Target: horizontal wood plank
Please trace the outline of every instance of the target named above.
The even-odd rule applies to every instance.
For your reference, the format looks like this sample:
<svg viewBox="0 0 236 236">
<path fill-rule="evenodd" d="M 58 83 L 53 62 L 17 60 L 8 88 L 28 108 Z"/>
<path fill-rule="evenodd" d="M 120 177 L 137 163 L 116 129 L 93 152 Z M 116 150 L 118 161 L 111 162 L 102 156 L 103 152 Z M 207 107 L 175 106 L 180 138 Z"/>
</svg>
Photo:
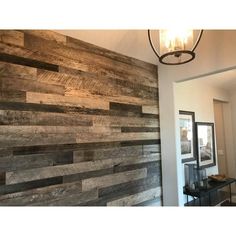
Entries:
<svg viewBox="0 0 236 236">
<path fill-rule="evenodd" d="M 40 206 L 76 206 L 81 204 L 85 204 L 90 201 L 92 201 L 96 199 L 98 199 L 98 190 L 96 189 L 95 189 L 88 191 L 75 194 L 70 194 L 67 196 L 56 199 L 55 198 L 44 202 L 42 201 L 38 203 L 31 205 Z"/>
<path fill-rule="evenodd" d="M 123 55 L 107 49 L 91 44 L 88 43 L 71 37 L 67 37 L 67 46 L 75 48 L 82 50 L 84 50 L 90 53 L 99 55 L 110 58 L 114 60 L 118 61 L 134 66 L 140 67 L 153 73 L 157 73 L 157 69 L 156 65 L 151 64 L 140 60 Z"/>
<path fill-rule="evenodd" d="M 11 30 L 0 30 L 0 41 L 8 44 L 12 44 L 18 46 L 24 46 L 24 34 L 20 32 Z"/>
<path fill-rule="evenodd" d="M 84 116 L 72 114 L 55 113 L 51 112 L 46 112 L 28 111 L 6 110 L 0 110 L 0 124 L 3 125 L 15 125 L 22 126 L 24 125 L 33 126 L 37 125 L 42 126 L 44 125 L 47 126 L 92 126 L 93 122 L 91 116 Z"/>
<path fill-rule="evenodd" d="M 57 185 L 46 187 L 30 190 L 23 192 L 8 194 L 0 196 L 0 205 L 31 205 L 46 201 L 51 201 L 49 200 L 54 199 L 54 201 L 63 197 L 69 196 L 76 193 L 81 193 L 81 182 L 73 182 L 75 183 L 70 183 Z"/>
<path fill-rule="evenodd" d="M 30 81 L 35 80 L 36 80 L 37 76 L 37 69 L 31 67 L 14 64 L 9 63 L 0 61 L 0 75 L 5 77 L 14 78 L 20 78 L 29 79 Z"/>
<path fill-rule="evenodd" d="M 158 108 L 156 104 L 156 106 L 154 105 L 143 105 L 142 107 L 142 111 L 143 113 L 152 114 L 159 114 L 159 108 Z"/>
<path fill-rule="evenodd" d="M 70 206 L 143 205 L 161 201 L 161 194 L 157 195 L 154 189 L 161 188 L 161 160 L 159 115 L 157 66 L 122 55 L 52 31 L 38 30 L 0 30 L 0 205 L 5 206 Z"/>
<path fill-rule="evenodd" d="M 107 206 L 130 206 L 135 205 L 144 201 L 145 201 L 157 198 L 158 197 L 160 197 L 161 193 L 161 189 L 162 188 L 158 187 L 149 190 L 125 197 L 112 201 L 107 203 Z"/>
<path fill-rule="evenodd" d="M 82 180 L 82 191 L 87 191 L 94 188 L 102 188 L 107 187 L 118 184 L 144 178 L 147 176 L 147 170 L 145 169 L 138 169 L 140 170 L 136 170 L 119 173 L 100 177 L 96 177 L 88 179 Z"/>
<path fill-rule="evenodd" d="M 26 101 L 30 103 L 47 104 L 57 105 L 68 106 L 74 106 L 92 108 L 100 109 L 109 110 L 109 103 L 105 101 L 101 100 L 98 100 L 94 101 L 93 99 L 87 98 L 81 98 L 70 96 L 65 96 L 50 94 L 39 93 L 33 92 L 27 92 L 26 95 Z"/>
<path fill-rule="evenodd" d="M 0 82 L 1 84 L 2 90 L 9 90 L 18 91 L 16 90 L 25 91 L 35 92 L 44 93 L 55 94 L 59 95 L 63 95 L 65 94 L 65 90 L 64 86 L 47 84 L 43 83 L 40 83 L 34 80 L 21 79 L 5 77 L 1 77 L 3 78 L 0 78 Z"/>
<path fill-rule="evenodd" d="M 86 71 L 90 71 L 99 75 L 104 75 L 109 77 L 118 78 L 122 80 L 134 81 L 135 83 L 139 83 L 144 85 L 144 81 L 152 87 L 157 86 L 157 77 L 155 74 L 137 67 L 135 68 L 125 63 L 118 62 L 102 56 L 98 55 L 92 55 L 84 51 L 73 48 L 74 49 L 62 45 L 58 45 L 57 43 L 30 35 L 26 34 L 25 37 L 25 47 L 30 50 L 35 51 L 35 50 L 42 51 L 47 51 L 47 54 L 52 55 L 56 55 L 60 56 L 63 60 L 64 66 L 68 65 L 68 61 L 73 59 L 73 64 L 77 63 L 78 69 Z M 67 63 L 64 61 L 67 60 Z"/>
<path fill-rule="evenodd" d="M 12 171 L 28 169 L 43 167 L 60 165 L 73 163 L 73 157 L 72 152 L 56 152 L 52 153 L 40 154 L 18 155 L 14 155 L 2 157 L 0 159 L 0 172 Z"/>
</svg>

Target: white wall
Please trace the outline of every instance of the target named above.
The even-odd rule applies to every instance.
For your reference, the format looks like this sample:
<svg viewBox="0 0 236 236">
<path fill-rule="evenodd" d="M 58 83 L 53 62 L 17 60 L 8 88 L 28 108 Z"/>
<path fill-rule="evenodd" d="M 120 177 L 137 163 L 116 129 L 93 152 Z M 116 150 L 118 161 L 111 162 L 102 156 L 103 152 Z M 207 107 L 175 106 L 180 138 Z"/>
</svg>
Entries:
<svg viewBox="0 0 236 236">
<path fill-rule="evenodd" d="M 185 82 L 176 83 L 174 87 L 175 93 L 174 91 L 175 97 L 175 112 L 177 113 L 181 110 L 191 111 L 195 112 L 195 122 L 214 122 L 214 112 L 213 99 L 222 100 L 220 101 L 229 102 L 229 97 L 228 92 L 221 89 L 218 89 L 211 86 L 205 84 L 203 78 L 198 80 L 194 80 Z M 180 177 L 179 188 L 183 190 L 184 182 L 184 166 L 181 162 L 180 153 L 178 153 L 177 158 L 178 160 L 177 164 L 180 171 Z M 216 174 L 218 173 L 218 167 L 217 165 L 213 167 L 207 168 L 207 175 Z M 176 143 L 180 148 L 180 142 L 179 125 L 176 128 L 177 139 L 176 137 Z M 183 194 L 179 201 L 179 205 L 183 205 L 186 201 L 185 197 Z M 177 116 L 176 123 L 180 122 L 179 121 Z M 217 162 L 217 152 L 216 154 L 216 164 Z"/>
<path fill-rule="evenodd" d="M 232 67 L 236 67 L 236 30 L 222 30 L 224 31 L 211 30 L 205 31 L 199 44 L 196 50 L 196 57 L 192 62 L 177 66 L 173 66 L 159 65 L 159 92 L 161 137 L 162 149 L 162 169 L 163 191 L 163 202 L 165 206 L 178 206 L 182 201 L 182 190 L 178 186 L 182 184 L 181 175 L 181 169 L 177 157 L 180 153 L 180 148 L 176 141 L 178 137 L 176 131 L 177 124 L 175 119 L 178 115 L 175 108 L 174 91 L 174 82 L 179 81 L 188 80 L 194 78 L 200 78 L 201 76 L 227 70 Z"/>
</svg>

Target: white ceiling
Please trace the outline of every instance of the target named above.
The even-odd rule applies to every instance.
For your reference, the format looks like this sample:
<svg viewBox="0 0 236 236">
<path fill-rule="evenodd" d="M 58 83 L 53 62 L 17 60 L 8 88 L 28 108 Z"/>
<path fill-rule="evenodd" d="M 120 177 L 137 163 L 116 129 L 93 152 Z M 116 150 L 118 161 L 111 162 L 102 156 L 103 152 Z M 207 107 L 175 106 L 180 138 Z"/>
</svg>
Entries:
<svg viewBox="0 0 236 236">
<path fill-rule="evenodd" d="M 158 60 L 151 48 L 149 43 L 147 34 L 147 30 L 55 30 L 56 32 L 76 38 L 105 48 L 128 56 L 132 57 L 154 64 L 159 64 Z M 227 90 L 232 90 L 236 89 L 236 66 L 235 69 L 230 70 L 202 77 L 200 79 L 204 80 L 204 83 L 207 83 L 213 86 Z M 204 51 L 206 54 L 209 49 L 208 47 Z M 224 30 L 222 30 L 222 35 L 224 35 Z M 233 39 L 228 39 L 229 43 L 233 43 L 229 40 Z M 208 42 L 208 46 L 211 44 L 212 42 Z M 168 70 L 168 65 L 165 69 Z M 201 71 L 198 72 L 201 74 Z"/>
<path fill-rule="evenodd" d="M 225 90 L 230 91 L 236 90 L 236 68 L 230 70 L 218 73 L 212 74 L 213 75 L 205 76 L 198 79 L 202 80 L 205 84 L 208 84 L 217 88 L 220 88 Z"/>
</svg>

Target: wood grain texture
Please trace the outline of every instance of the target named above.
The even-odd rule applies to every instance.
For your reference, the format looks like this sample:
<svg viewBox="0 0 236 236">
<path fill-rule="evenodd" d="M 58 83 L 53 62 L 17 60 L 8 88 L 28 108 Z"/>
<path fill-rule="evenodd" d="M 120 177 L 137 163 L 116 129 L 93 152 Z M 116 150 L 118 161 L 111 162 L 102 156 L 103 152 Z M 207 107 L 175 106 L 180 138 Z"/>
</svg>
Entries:
<svg viewBox="0 0 236 236">
<path fill-rule="evenodd" d="M 6 77 L 2 77 L 0 80 L 2 90 L 6 90 L 15 91 L 19 90 L 22 91 L 28 91 L 32 92 L 47 93 L 51 94 L 64 95 L 65 93 L 65 88 L 62 86 L 46 84 L 37 82 L 38 81 L 23 79 L 19 79 Z"/>
<path fill-rule="evenodd" d="M 26 192 L 20 192 L 9 194 L 5 194 L 7 195 L 0 196 L 0 205 L 29 205 L 36 204 L 39 202 L 49 201 L 53 198 L 55 200 L 59 198 L 59 199 L 66 196 L 69 196 L 76 193 L 81 193 L 81 182 L 75 182 L 73 183 L 63 184 L 46 187 L 30 190 L 24 191 Z"/>
<path fill-rule="evenodd" d="M 25 66 L 14 64 L 4 62 L 0 61 L 0 73 L 1 77 L 3 76 L 9 78 L 18 78 L 29 79 L 30 81 L 35 80 L 36 80 L 37 76 L 37 69 L 32 67 Z"/>
<path fill-rule="evenodd" d="M 161 158 L 159 112 L 159 101 L 157 70 L 157 66 L 128 57 L 52 31 L 44 30 L 0 30 L 0 206 L 70 206 L 149 205 L 162 204 L 161 189 Z"/>
<path fill-rule="evenodd" d="M 100 109 L 109 110 L 109 103 L 105 101 L 101 100 L 95 100 L 88 98 L 81 98 L 70 96 L 65 96 L 50 94 L 39 93 L 33 92 L 27 92 L 26 95 L 26 101 L 30 103 L 47 104 L 57 105 L 68 106 L 73 106 L 91 108 L 95 108 Z"/>
<path fill-rule="evenodd" d="M 7 30 L 0 30 L 0 41 L 8 44 L 12 44 L 18 46 L 24 46 L 24 34 L 20 32 Z"/>
<path fill-rule="evenodd" d="M 87 191 L 94 188 L 102 188 L 107 187 L 118 184 L 144 178 L 147 176 L 147 170 L 145 169 L 138 169 L 140 170 L 136 170 L 119 173 L 111 175 L 108 175 L 100 177 L 96 177 L 83 180 L 82 181 L 82 191 Z"/>
<path fill-rule="evenodd" d="M 91 56 L 91 53 L 77 49 L 64 46 L 65 45 L 58 45 L 57 43 L 30 35 L 25 34 L 25 42 L 24 46 L 28 49 L 33 51 L 37 50 L 42 51 L 46 51 L 50 55 L 59 55 L 65 67 L 69 62 L 73 60 L 72 64 L 74 68 L 76 67 L 83 71 L 89 71 L 101 75 L 109 76 L 123 80 L 135 80 L 136 83 L 144 84 L 144 82 L 152 87 L 157 87 L 157 79 L 155 74 L 145 70 L 143 70 L 139 67 L 135 68 L 128 64 L 119 62 L 99 55 L 95 55 Z"/>
<path fill-rule="evenodd" d="M 107 206 L 126 206 L 135 205 L 145 201 L 154 199 L 160 196 L 161 194 L 161 188 L 159 187 L 152 189 L 132 195 L 115 200 L 107 203 Z"/>
</svg>

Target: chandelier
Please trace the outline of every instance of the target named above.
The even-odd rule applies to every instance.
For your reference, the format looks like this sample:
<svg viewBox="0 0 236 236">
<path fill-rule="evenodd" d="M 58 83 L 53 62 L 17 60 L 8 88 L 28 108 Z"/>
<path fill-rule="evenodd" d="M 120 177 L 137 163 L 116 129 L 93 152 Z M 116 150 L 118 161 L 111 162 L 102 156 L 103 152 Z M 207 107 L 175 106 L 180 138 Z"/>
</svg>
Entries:
<svg viewBox="0 0 236 236">
<path fill-rule="evenodd" d="M 159 59 L 160 63 L 168 65 L 178 65 L 186 63 L 192 61 L 195 57 L 195 53 L 194 51 L 198 45 L 203 34 L 203 30 L 180 30 L 177 29 L 173 30 L 163 30 L 155 31 L 155 44 L 159 45 L 157 50 L 153 42 L 154 31 L 148 30 L 148 36 L 150 44 L 154 52 Z"/>
</svg>

